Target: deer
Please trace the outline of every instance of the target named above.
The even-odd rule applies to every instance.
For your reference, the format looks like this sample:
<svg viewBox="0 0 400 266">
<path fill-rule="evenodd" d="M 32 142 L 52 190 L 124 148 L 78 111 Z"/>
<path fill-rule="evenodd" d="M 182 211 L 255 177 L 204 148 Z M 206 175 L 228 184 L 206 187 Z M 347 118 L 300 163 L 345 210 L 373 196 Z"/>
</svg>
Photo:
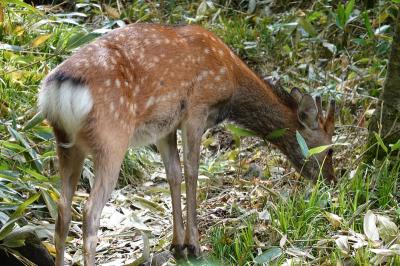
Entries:
<svg viewBox="0 0 400 266">
<path fill-rule="evenodd" d="M 196 195 L 202 134 L 209 128 L 225 120 L 229 120 L 257 133 L 262 137 L 278 129 L 285 129 L 284 135 L 269 141 L 283 152 L 302 176 L 315 180 L 321 176 L 328 182 L 335 182 L 331 148 L 309 159 L 305 158 L 296 140 L 296 132 L 301 133 L 309 148 L 331 144 L 334 130 L 335 101 L 331 100 L 327 112 L 323 111 L 321 97 L 303 93 L 298 89 L 294 89 L 289 93 L 273 86 L 258 76 L 219 38 L 208 30 L 196 25 L 167 26 L 156 24 L 137 23 L 111 31 L 79 49 L 47 75 L 41 84 L 38 99 L 39 111 L 53 128 L 59 164 L 61 187 L 55 233 L 56 265 L 63 265 L 66 239 L 71 221 L 71 206 L 85 158 L 90 154 L 94 163 L 95 181 L 83 211 L 83 243 L 84 265 L 94 265 L 98 231 L 101 212 L 116 185 L 122 161 L 127 148 L 155 144 L 163 161 L 172 199 L 173 233 L 171 248 L 177 258 L 188 256 L 198 257 L 201 253 L 196 212 Z M 182 215 L 181 186 L 184 177 L 186 185 L 186 221 L 185 226 Z M 183 172 L 177 145 L 177 133 L 180 129 L 183 146 Z"/>
</svg>

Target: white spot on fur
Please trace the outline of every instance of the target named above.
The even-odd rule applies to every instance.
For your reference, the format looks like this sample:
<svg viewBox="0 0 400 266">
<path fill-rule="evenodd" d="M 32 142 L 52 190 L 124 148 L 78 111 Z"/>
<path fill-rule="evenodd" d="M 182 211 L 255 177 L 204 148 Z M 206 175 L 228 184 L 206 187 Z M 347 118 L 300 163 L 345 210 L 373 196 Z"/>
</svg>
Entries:
<svg viewBox="0 0 400 266">
<path fill-rule="evenodd" d="M 138 93 L 140 88 L 139 89 L 139 85 L 136 85 L 134 91 L 134 95 L 135 97 Z"/>
<path fill-rule="evenodd" d="M 207 48 L 205 48 L 204 51 L 205 54 L 209 54 L 210 52 L 211 51 Z"/>
<path fill-rule="evenodd" d="M 155 100 L 153 96 L 151 96 L 147 101 L 145 107 L 147 108 L 153 105 L 154 104 L 154 100 Z"/>
<path fill-rule="evenodd" d="M 115 82 L 116 87 L 119 88 L 120 88 L 121 84 L 120 80 L 118 79 L 116 79 Z"/>
<path fill-rule="evenodd" d="M 112 86 L 111 85 L 111 81 L 112 80 L 108 79 L 105 81 L 105 85 L 108 87 Z"/>
<path fill-rule="evenodd" d="M 123 105 L 124 101 L 124 97 L 122 96 L 120 96 L 120 104 Z"/>
<path fill-rule="evenodd" d="M 113 112 L 114 112 L 115 108 L 114 104 L 112 101 L 110 104 L 110 111 Z"/>
</svg>

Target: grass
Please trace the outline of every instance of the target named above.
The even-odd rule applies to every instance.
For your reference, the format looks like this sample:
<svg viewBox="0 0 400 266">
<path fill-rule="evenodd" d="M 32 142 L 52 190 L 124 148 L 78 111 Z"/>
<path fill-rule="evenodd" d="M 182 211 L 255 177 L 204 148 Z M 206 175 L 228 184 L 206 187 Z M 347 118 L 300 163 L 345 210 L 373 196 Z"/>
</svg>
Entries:
<svg viewBox="0 0 400 266">
<path fill-rule="evenodd" d="M 55 202 L 58 197 L 58 177 L 52 133 L 48 126 L 36 118 L 36 96 L 40 82 L 47 73 L 71 54 L 73 50 L 99 34 L 92 30 L 106 30 L 128 22 L 199 23 L 215 32 L 248 63 L 261 74 L 279 78 L 284 88 L 296 86 L 310 92 L 324 92 L 337 100 L 339 108 L 337 134 L 338 142 L 350 142 L 350 146 L 338 149 L 336 158 L 344 173 L 337 186 L 328 186 L 320 182 L 312 184 L 293 174 L 278 179 L 268 174 L 247 180 L 241 178 L 252 162 L 262 166 L 265 174 L 275 167 L 288 165 L 271 149 L 257 146 L 253 149 L 254 140 L 227 149 L 213 150 L 207 146 L 219 139 L 206 139 L 200 174 L 210 177 L 212 186 L 200 189 L 201 210 L 212 210 L 210 199 L 217 199 L 226 188 L 235 193 L 221 207 L 224 214 L 212 222 L 211 227 L 204 231 L 203 244 L 210 247 L 207 257 L 216 265 L 251 265 L 264 262 L 278 265 L 293 262 L 327 265 L 347 262 L 364 266 L 382 257 L 376 256 L 376 249 L 396 247 L 400 243 L 398 238 L 381 239 L 379 244 L 366 240 L 364 225 L 367 211 L 372 210 L 374 214 L 388 217 L 398 226 L 400 222 L 399 187 L 398 179 L 400 167 L 398 150 L 387 146 L 388 153 L 384 159 L 366 165 L 358 158 L 362 155 L 365 132 L 359 129 L 352 131 L 345 125 L 361 125 L 366 109 L 371 109 L 384 81 L 389 50 L 391 27 L 381 34 L 370 36 L 364 17 L 359 16 L 342 28 L 336 25 L 336 7 L 330 7 L 330 1 L 318 1 L 308 10 L 287 10 L 284 4 L 273 7 L 274 13 L 265 17 L 262 12 L 269 6 L 260 3 L 255 12 L 248 15 L 247 6 L 239 5 L 225 6 L 216 1 L 200 8 L 202 1 L 172 1 L 160 7 L 153 1 L 136 1 L 132 4 L 119 7 L 115 4 L 99 9 L 95 1 L 75 11 L 86 13 L 87 17 L 72 16 L 61 24 L 63 18 L 55 15 L 69 11 L 41 14 L 7 1 L 3 4 L 0 26 L 0 41 L 11 46 L 0 49 L 0 189 L 0 211 L 10 218 L 22 203 L 37 196 L 36 202 L 25 205 L 18 213 L 28 212 L 28 220 L 40 219 L 54 222 Z M 121 173 L 120 186 L 145 180 L 155 169 L 161 167 L 159 159 L 151 148 L 128 152 Z M 391 25 L 395 5 L 389 1 L 365 12 L 375 31 L 381 25 Z M 384 256 L 388 265 L 400 265 L 400 256 Z M 349 237 L 347 249 L 338 244 L 338 238 Z M 366 244 L 355 249 L 354 239 Z M 92 170 L 90 162 L 85 164 L 89 175 Z M 378 224 L 380 235 L 386 228 Z"/>
</svg>

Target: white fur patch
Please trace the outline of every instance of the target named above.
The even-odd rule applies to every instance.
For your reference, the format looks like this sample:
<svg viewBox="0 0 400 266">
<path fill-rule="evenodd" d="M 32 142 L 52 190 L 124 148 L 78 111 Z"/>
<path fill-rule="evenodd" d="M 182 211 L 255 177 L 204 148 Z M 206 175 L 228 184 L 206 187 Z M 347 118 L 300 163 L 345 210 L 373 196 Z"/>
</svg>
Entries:
<svg viewBox="0 0 400 266">
<path fill-rule="evenodd" d="M 59 126 L 71 137 L 71 143 L 64 145 L 67 146 L 72 146 L 74 143 L 74 137 L 77 131 L 81 129 L 83 121 L 91 110 L 93 106 L 93 100 L 89 88 L 85 85 L 75 85 L 71 80 L 67 80 L 60 83 L 59 81 L 49 81 L 44 83 L 39 93 L 39 110 L 50 122 Z"/>
</svg>

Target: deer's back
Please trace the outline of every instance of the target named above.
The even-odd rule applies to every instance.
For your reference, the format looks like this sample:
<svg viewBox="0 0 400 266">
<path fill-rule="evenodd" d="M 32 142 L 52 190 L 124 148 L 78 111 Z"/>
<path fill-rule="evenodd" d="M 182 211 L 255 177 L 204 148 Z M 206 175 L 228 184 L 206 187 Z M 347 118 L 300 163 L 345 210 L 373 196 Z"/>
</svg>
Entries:
<svg viewBox="0 0 400 266">
<path fill-rule="evenodd" d="M 235 73 L 240 61 L 221 40 L 211 33 L 198 26 L 182 26 L 172 27 L 149 24 L 133 24 L 124 28 L 114 30 L 79 50 L 52 72 L 48 77 L 45 82 L 56 80 L 71 80 L 77 83 L 84 83 L 88 88 L 93 101 L 93 106 L 88 116 L 88 120 L 96 122 L 104 127 L 117 128 L 132 135 L 134 145 L 146 144 L 178 127 L 192 113 L 196 113 L 202 107 L 205 111 L 204 116 L 218 116 L 219 110 L 224 103 L 228 102 L 234 91 L 236 84 Z"/>
</svg>

